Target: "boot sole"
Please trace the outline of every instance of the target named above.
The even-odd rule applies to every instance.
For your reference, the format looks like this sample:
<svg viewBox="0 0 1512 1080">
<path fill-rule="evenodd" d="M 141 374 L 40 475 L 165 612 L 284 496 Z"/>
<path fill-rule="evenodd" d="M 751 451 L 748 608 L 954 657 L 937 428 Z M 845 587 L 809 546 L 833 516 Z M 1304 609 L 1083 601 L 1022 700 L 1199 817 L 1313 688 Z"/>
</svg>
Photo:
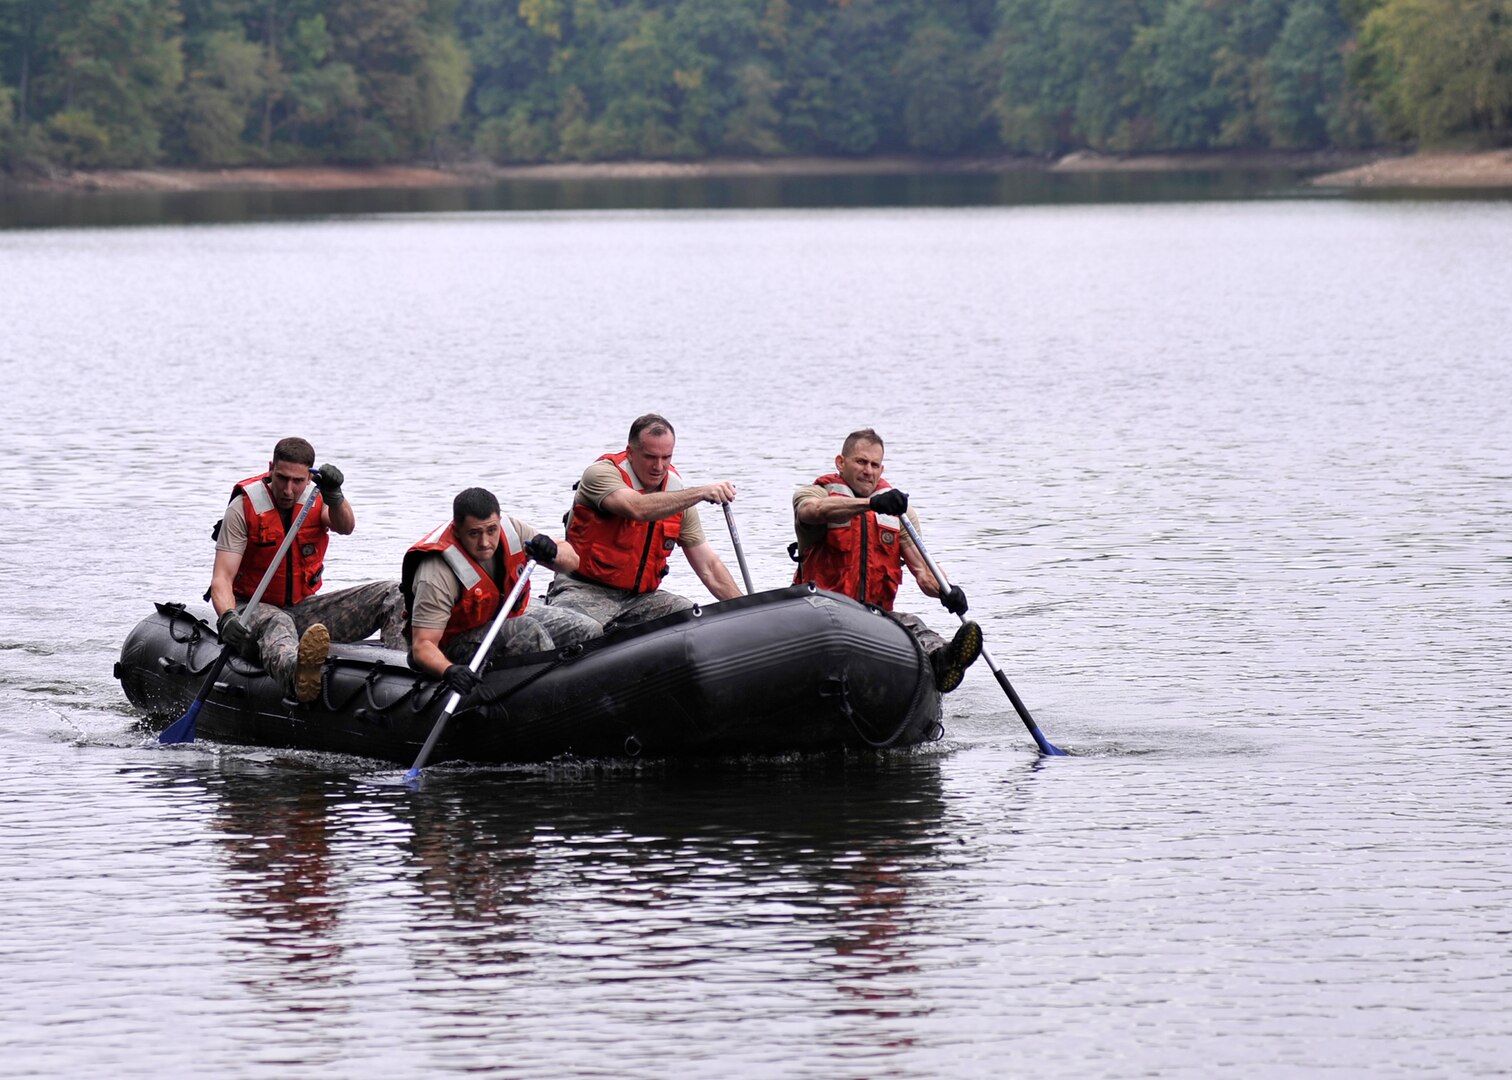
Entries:
<svg viewBox="0 0 1512 1080">
<path fill-rule="evenodd" d="M 947 694 L 958 688 L 964 678 L 965 670 L 980 656 L 983 640 L 979 625 L 972 620 L 962 625 L 944 650 L 944 656 L 936 675 L 936 688 L 942 694 Z"/>
<path fill-rule="evenodd" d="M 980 657 L 983 644 L 983 637 L 979 626 L 974 620 L 963 623 L 949 645 L 951 666 L 960 666 L 963 672 Z"/>
<path fill-rule="evenodd" d="M 295 698 L 302 703 L 309 703 L 315 700 L 320 693 L 324 666 L 329 654 L 330 638 L 328 629 L 322 624 L 315 624 L 305 631 L 299 640 L 294 686 Z"/>
</svg>

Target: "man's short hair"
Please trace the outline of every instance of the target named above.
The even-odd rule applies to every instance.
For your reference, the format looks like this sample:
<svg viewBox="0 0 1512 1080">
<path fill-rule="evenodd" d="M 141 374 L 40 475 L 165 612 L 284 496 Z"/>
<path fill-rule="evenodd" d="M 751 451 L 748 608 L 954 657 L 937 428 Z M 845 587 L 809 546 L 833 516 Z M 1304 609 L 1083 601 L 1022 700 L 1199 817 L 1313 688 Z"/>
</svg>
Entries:
<svg viewBox="0 0 1512 1080">
<path fill-rule="evenodd" d="M 480 521 L 484 521 L 500 513 L 500 504 L 495 496 L 489 491 L 480 487 L 472 487 L 462 491 L 455 496 L 453 503 L 453 522 L 460 527 L 468 516 Z"/>
<path fill-rule="evenodd" d="M 288 437 L 277 441 L 271 458 L 275 462 L 282 461 L 313 468 L 315 464 L 315 455 L 312 444 L 300 437 Z"/>
<path fill-rule="evenodd" d="M 630 445 L 639 446 L 641 436 L 646 433 L 655 436 L 667 434 L 675 436 L 675 430 L 670 422 L 659 414 L 649 413 L 637 418 L 632 424 L 630 428 L 628 441 Z"/>
<path fill-rule="evenodd" d="M 867 442 L 876 444 L 879 449 L 885 449 L 883 441 L 874 429 L 868 427 L 851 432 L 844 441 L 842 448 L 842 456 L 849 457 L 858 443 Z"/>
</svg>

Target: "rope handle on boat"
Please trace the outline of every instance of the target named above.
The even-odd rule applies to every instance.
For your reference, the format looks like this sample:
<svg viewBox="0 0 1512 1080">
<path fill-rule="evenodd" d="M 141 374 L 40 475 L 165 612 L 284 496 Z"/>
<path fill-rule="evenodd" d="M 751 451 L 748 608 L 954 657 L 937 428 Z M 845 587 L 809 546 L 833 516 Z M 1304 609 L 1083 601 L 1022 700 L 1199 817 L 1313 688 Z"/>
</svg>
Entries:
<svg viewBox="0 0 1512 1080">
<path fill-rule="evenodd" d="M 862 729 L 862 725 L 873 726 L 852 705 L 849 698 L 847 678 L 843 675 L 837 679 L 829 680 L 829 684 L 838 684 L 838 692 L 821 689 L 821 696 L 831 697 L 839 696 L 839 712 L 851 725 L 857 736 L 871 748 L 884 749 L 892 746 L 902 737 L 920 705 L 926 686 L 924 671 L 929 670 L 926 662 L 921 669 L 921 676 L 916 682 L 914 692 L 900 722 L 891 735 L 880 741 L 873 739 Z M 931 732 L 930 741 L 936 741 L 943 733 L 943 727 L 937 721 Z M 922 648 L 914 641 L 914 646 L 918 655 L 923 656 Z"/>
<path fill-rule="evenodd" d="M 360 684 L 339 704 L 331 699 L 330 692 L 335 680 L 330 679 L 324 680 L 323 692 L 326 706 L 332 711 L 347 710 L 360 695 L 365 699 L 365 705 L 352 711 L 359 720 L 375 716 L 383 716 L 419 696 L 425 681 L 413 676 L 409 689 L 387 704 L 380 704 L 373 693 L 379 680 L 387 673 L 396 669 L 379 663 L 370 668 Z M 411 711 L 415 713 L 425 711 L 440 693 L 444 691 L 444 684 L 438 684 L 427 701 L 411 706 Z"/>
</svg>

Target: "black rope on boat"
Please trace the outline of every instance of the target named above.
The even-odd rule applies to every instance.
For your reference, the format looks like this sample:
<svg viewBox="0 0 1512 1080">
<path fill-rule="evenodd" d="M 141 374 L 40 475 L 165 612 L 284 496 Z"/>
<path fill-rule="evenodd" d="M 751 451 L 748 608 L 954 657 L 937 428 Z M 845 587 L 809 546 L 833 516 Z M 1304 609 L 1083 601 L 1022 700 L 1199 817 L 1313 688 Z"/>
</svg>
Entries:
<svg viewBox="0 0 1512 1080">
<path fill-rule="evenodd" d="M 585 650 L 581 644 L 561 648 L 554 660 L 506 690 L 500 691 L 491 691 L 487 699 L 475 701 L 471 698 L 455 714 L 454 719 L 469 713 L 478 713 L 491 720 L 495 718 L 490 712 L 501 713 L 505 710 L 492 708 L 515 694 L 523 690 L 561 665 L 581 654 Z"/>
<path fill-rule="evenodd" d="M 857 736 L 871 748 L 884 749 L 895 744 L 909 727 L 920 705 L 926 689 L 925 679 L 921 676 L 916 682 L 915 688 L 904 714 L 896 729 L 885 739 L 878 740 L 871 737 L 863 726 L 875 731 L 875 726 L 850 704 L 847 678 L 842 676 L 829 682 L 838 685 L 838 692 L 821 691 L 822 696 L 839 696 L 839 713 L 850 722 Z M 928 741 L 934 741 L 943 736 L 943 725 L 936 721 L 931 731 Z M 916 641 L 915 648 L 927 667 L 927 658 Z"/>
<path fill-rule="evenodd" d="M 168 633 L 171 640 L 178 644 L 195 644 L 202 638 L 202 630 L 207 631 L 209 627 L 196 617 L 187 614 L 184 604 L 169 603 L 157 605 L 159 612 L 168 618 Z M 176 630 L 181 619 L 188 623 L 188 633 L 181 637 Z"/>
<path fill-rule="evenodd" d="M 863 722 L 869 728 L 875 730 L 875 725 L 867 721 L 865 717 L 851 707 L 847 695 L 842 695 L 841 705 L 843 715 L 850 719 L 857 736 L 873 748 L 883 749 L 893 746 L 901 737 L 909 725 L 912 715 L 912 703 L 895 730 L 884 739 L 878 740 L 870 738 L 862 728 Z"/>
<path fill-rule="evenodd" d="M 183 603 L 157 603 L 157 611 L 168 619 L 168 634 L 173 643 L 186 645 L 184 662 L 176 664 L 170 674 L 198 677 L 206 675 L 218 660 L 221 646 L 218 636 L 212 637 L 212 629 L 206 621 L 188 613 Z M 247 660 L 238 653 L 232 653 L 227 666 L 233 671 L 250 678 L 266 673 L 260 664 Z M 214 645 L 214 651 L 208 660 L 198 668 L 193 667 L 193 656 L 198 645 Z M 188 632 L 181 636 L 176 630 L 181 619 L 188 625 Z"/>
<path fill-rule="evenodd" d="M 387 669 L 382 665 L 375 665 L 370 668 L 360 684 L 340 703 L 334 702 L 331 697 L 332 679 L 323 680 L 322 693 L 323 704 L 333 712 L 347 710 L 360 695 L 365 699 L 365 705 L 353 710 L 353 715 L 365 720 L 376 716 L 381 717 L 410 701 L 420 693 L 422 680 L 415 678 L 406 692 L 387 704 L 380 704 L 374 694 L 374 690 Z M 428 707 L 445 687 L 438 683 L 434 695 L 420 707 L 412 707 L 412 712 L 419 712 Z"/>
</svg>

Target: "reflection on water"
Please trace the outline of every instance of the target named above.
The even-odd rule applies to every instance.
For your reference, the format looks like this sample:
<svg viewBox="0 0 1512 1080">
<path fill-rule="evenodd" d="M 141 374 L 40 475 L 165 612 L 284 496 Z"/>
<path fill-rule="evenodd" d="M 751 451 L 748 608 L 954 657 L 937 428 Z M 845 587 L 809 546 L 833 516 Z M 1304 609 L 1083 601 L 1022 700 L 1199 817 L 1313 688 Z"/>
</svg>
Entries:
<svg viewBox="0 0 1512 1080">
<path fill-rule="evenodd" d="M 114 194 L 16 194 L 0 199 L 0 229 L 204 223 L 381 214 L 611 210 L 704 210 L 725 209 L 970 206 L 1151 202 L 1248 198 L 1305 194 L 1299 187 L 1303 174 L 1288 169 L 1161 173 L 1106 173 L 992 172 L 839 176 L 778 176 L 675 179 L 516 180 L 480 187 L 354 191 L 264 191 Z"/>
<path fill-rule="evenodd" d="M 208 822 L 219 838 L 226 884 L 217 891 L 233 901 L 226 910 L 244 925 L 234 930 L 229 939 L 254 951 L 265 951 L 273 957 L 274 982 L 262 977 L 245 979 L 247 987 L 267 993 L 277 984 L 329 983 L 340 969 L 331 965 L 342 958 L 339 940 L 340 906 L 333 890 L 332 823 L 327 793 L 312 784 L 279 784 L 268 773 L 249 775 L 233 771 L 203 780 L 207 793 L 215 796 L 215 812 Z"/>
<path fill-rule="evenodd" d="M 839 756 L 694 768 L 674 764 L 607 769 L 438 770 L 416 791 L 375 778 L 313 771 L 270 756 L 227 754 L 214 771 L 189 775 L 155 766 L 136 775 L 176 818 L 202 822 L 215 871 L 196 891 L 224 912 L 230 925 L 183 925 L 183 934 L 226 941 L 217 976 L 244 987 L 247 1016 L 268 1015 L 303 1037 L 332 1022 L 361 1023 L 380 1044 L 400 1036 L 384 1027 L 412 1007 L 393 995 L 402 986 L 440 994 L 450 1015 L 517 1017 L 539 1010 L 526 985 L 611 1027 L 643 1024 L 647 1010 L 674 1010 L 694 1026 L 710 999 L 736 995 L 719 1006 L 777 1018 L 791 1009 L 784 995 L 801 994 L 814 1015 L 891 1020 L 928 1011 L 916 998 L 917 950 L 942 930 L 949 915 L 914 895 L 953 861 L 938 759 L 931 756 Z M 357 1020 L 363 1008 L 379 1008 L 385 1015 Z M 456 1050 L 464 1061 L 484 1048 Z"/>
</svg>

